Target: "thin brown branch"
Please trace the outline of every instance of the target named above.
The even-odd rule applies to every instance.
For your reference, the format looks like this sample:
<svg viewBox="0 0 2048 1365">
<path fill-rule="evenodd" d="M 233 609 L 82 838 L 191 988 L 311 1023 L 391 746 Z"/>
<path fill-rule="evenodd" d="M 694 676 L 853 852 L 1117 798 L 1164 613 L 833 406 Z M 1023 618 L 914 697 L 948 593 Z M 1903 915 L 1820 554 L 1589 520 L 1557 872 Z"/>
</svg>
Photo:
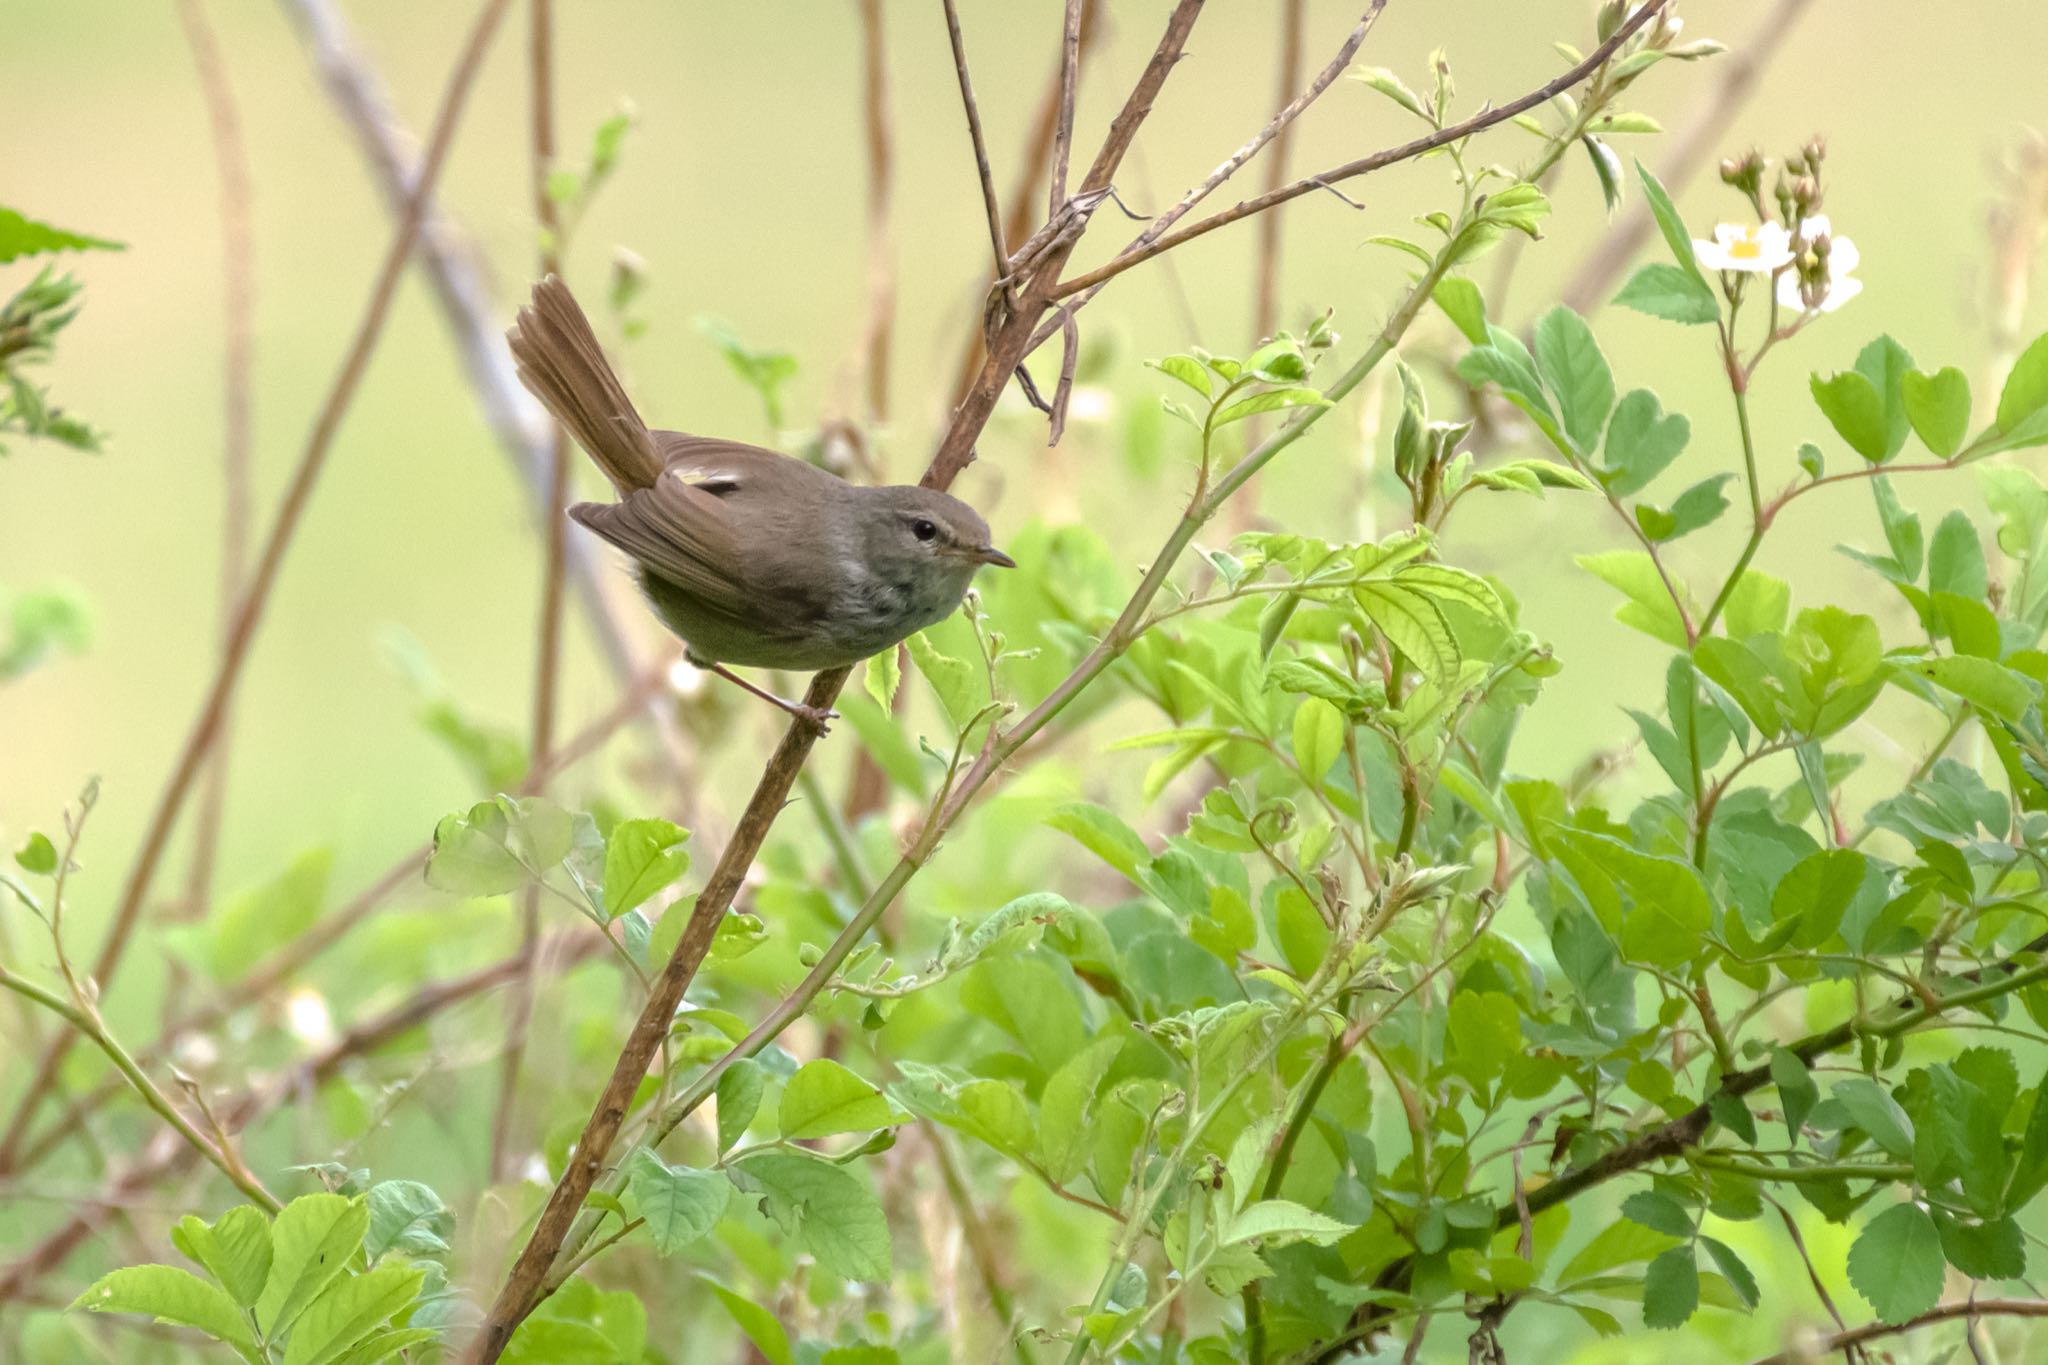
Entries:
<svg viewBox="0 0 2048 1365">
<path fill-rule="evenodd" d="M 1006 273 L 1008 260 L 1003 231 L 1002 214 L 995 187 L 977 103 L 974 93 L 955 0 L 942 0 L 958 83 L 972 145 L 994 259 L 994 275 L 999 278 Z"/>
<path fill-rule="evenodd" d="M 1040 185 L 1046 180 L 1055 151 L 1064 75 L 1064 53 L 1055 67 L 1035 109 L 1008 202 L 1009 206 L 1004 222 L 1004 240 L 1022 242 L 1031 236 L 1036 219 Z M 979 328 L 970 330 L 950 393 L 955 404 L 966 395 L 986 355 L 985 340 Z M 1102 29 L 1098 19 L 1100 4 L 1091 3 L 1083 5 L 1077 62 L 1084 64 Z"/>
<path fill-rule="evenodd" d="M 1662 183 L 1673 196 L 1681 192 L 1712 154 L 1721 136 L 1750 98 L 1765 67 L 1784 49 L 1788 35 L 1813 0 L 1776 0 L 1744 44 L 1716 60 L 1716 80 L 1685 127 L 1673 140 L 1657 172 Z M 1638 195 L 1620 221 L 1595 241 L 1563 294 L 1563 302 L 1582 314 L 1589 314 L 1605 303 L 1616 278 L 1646 239 L 1654 224 L 1647 203 Z"/>
<path fill-rule="evenodd" d="M 194 61 L 206 110 L 219 183 L 222 260 L 222 308 L 224 329 L 222 470 L 223 480 L 220 579 L 221 623 L 224 647 L 245 576 L 250 523 L 251 401 L 253 352 L 254 246 L 248 155 L 233 89 L 217 38 L 201 0 L 178 0 L 179 18 Z M 196 815 L 183 912 L 188 918 L 200 916 L 209 902 L 224 807 L 228 762 L 228 726 L 225 720 L 207 769 Z"/>
<path fill-rule="evenodd" d="M 423 844 L 407 852 L 347 904 L 323 918 L 229 987 L 216 1001 L 188 1012 L 165 1027 L 160 1043 L 139 1055 L 145 1066 L 159 1062 L 184 1037 L 217 1025 L 235 1011 L 269 998 L 306 965 L 369 918 L 400 890 L 416 884 L 432 846 Z M 536 764 L 517 794 L 531 794 L 541 782 L 584 759 L 645 708 L 667 674 L 666 660 L 645 672 L 611 709 Z M 117 1079 L 80 1098 L 21 1152 L 14 1169 L 26 1169 L 50 1154 L 104 1102 L 124 1089 Z"/>
<path fill-rule="evenodd" d="M 1812 1344 L 1810 1349 L 1802 1347 L 1777 1353 L 1757 1360 L 1753 1365 L 1798 1365 L 1890 1336 L 1914 1331 L 1941 1322 L 1989 1316 L 2048 1317 L 2048 1300 L 1988 1299 L 1967 1299 L 1939 1305 L 1934 1309 L 1899 1323 L 1873 1322 L 1860 1327 L 1835 1333 Z"/>
<path fill-rule="evenodd" d="M 1063 28 L 1053 145 L 1053 163 L 1048 196 L 1047 221 L 1056 216 L 1067 199 L 1068 172 L 1073 136 L 1073 123 L 1078 84 L 1079 61 L 1084 13 L 1088 0 L 1066 0 Z"/>
<path fill-rule="evenodd" d="M 414 191 L 373 284 L 368 305 L 294 473 L 250 581 L 238 607 L 222 659 L 148 823 L 139 852 L 92 973 L 100 991 L 107 991 L 122 963 L 173 828 L 223 722 L 282 563 L 382 330 L 418 231 L 422 209 L 446 159 L 459 118 L 490 41 L 510 0 L 484 0 L 444 91 Z M 0 1170 L 8 1167 L 28 1118 L 51 1087 L 76 1035 L 61 1032 L 45 1051 L 0 1150 Z"/>
<path fill-rule="evenodd" d="M 922 483 L 935 488 L 948 488 L 972 459 L 974 447 L 1004 387 L 1029 350 L 1037 322 L 1050 304 L 1060 275 L 1079 239 L 1077 234 L 1053 245 L 1012 307 L 1008 318 L 988 342 L 982 365 L 955 408 L 953 418 Z M 1203 0 L 1178 0 L 1159 42 L 1111 126 L 1076 196 L 1105 194 L 1167 78 L 1183 54 L 1185 43 L 1201 13 Z"/>
<path fill-rule="evenodd" d="M 656 981 L 576 1145 L 576 1150 L 462 1360 L 472 1365 L 489 1365 L 497 1359 L 543 1289 L 554 1261 L 605 1164 L 640 1083 L 757 852 L 786 801 L 817 736 L 813 727 L 797 722 L 785 733 L 699 896 L 680 939 Z M 960 472 L 1028 338 L 1033 321 L 1048 306 L 1046 294 L 1071 248 L 1070 242 L 1055 248 L 1051 268 L 1025 291 L 1029 311 L 1018 311 L 998 333 L 976 385 L 958 409 L 922 482 L 945 489 Z M 1082 191 L 1106 188 L 1179 55 L 1201 9 L 1202 0 L 1179 0 L 1160 43 L 1111 127 Z M 805 704 L 828 709 L 852 670 L 838 667 L 813 677 Z"/>
<path fill-rule="evenodd" d="M 1063 298 L 1081 291 L 1082 298 L 1071 306 L 1077 310 L 1128 262 L 1133 265 L 1171 247 L 1160 244 L 1171 228 L 1254 156 L 1281 135 L 1345 71 L 1384 8 L 1387 0 L 1373 0 L 1335 55 L 1297 96 L 1287 102 L 1258 132 L 1128 244 L 1108 265 L 1061 285 L 1055 296 Z M 1289 196 L 1281 186 L 1261 196 L 1277 203 Z"/>
<path fill-rule="evenodd" d="M 1441 146 L 1462 140 L 1543 104 L 1588 78 L 1612 57 L 1622 44 L 1662 9 L 1669 0 L 1646 0 L 1612 35 L 1577 64 L 1544 85 L 1504 105 L 1486 109 L 1472 117 L 1412 141 L 1365 156 L 1254 197 L 1142 244 L 1134 243 L 1102 266 L 1062 282 L 1056 294 L 1060 299 L 1094 291 L 1100 285 L 1151 258 L 1221 228 L 1300 197 L 1422 155 Z"/>
<path fill-rule="evenodd" d="M 544 509 L 544 560 L 529 752 L 540 756 L 552 748 L 561 651 L 570 449 L 560 423 L 551 423 L 548 493 Z M 551 0 L 530 0 L 529 58 L 531 97 L 530 160 L 535 217 L 541 243 L 538 262 L 541 279 L 560 275 L 561 219 L 547 185 L 555 157 Z M 508 1179 L 512 1162 L 511 1141 L 519 1077 L 524 1061 L 533 1002 L 540 931 L 540 888 L 534 884 L 521 899 L 520 952 L 525 965 L 508 995 L 505 1046 L 501 1054 L 498 1100 L 493 1117 L 489 1165 L 493 1182 Z"/>
</svg>

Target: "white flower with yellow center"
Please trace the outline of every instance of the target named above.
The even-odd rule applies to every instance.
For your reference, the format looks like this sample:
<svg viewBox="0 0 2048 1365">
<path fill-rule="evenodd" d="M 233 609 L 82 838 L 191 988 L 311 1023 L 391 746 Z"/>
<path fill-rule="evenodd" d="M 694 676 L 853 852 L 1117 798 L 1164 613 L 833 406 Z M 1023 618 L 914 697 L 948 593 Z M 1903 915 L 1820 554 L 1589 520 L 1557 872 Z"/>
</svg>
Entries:
<svg viewBox="0 0 2048 1365">
<path fill-rule="evenodd" d="M 1791 262 L 1794 255 L 1790 233 L 1782 226 L 1772 221 L 1756 225 L 1725 223 L 1715 226 L 1713 242 L 1694 240 L 1693 245 L 1697 261 L 1703 268 L 1714 271 L 1772 273 Z"/>
<path fill-rule="evenodd" d="M 1826 239 L 1828 246 L 1826 257 L 1826 286 L 1817 303 L 1808 307 L 1798 271 L 1788 271 L 1777 279 L 1776 292 L 1780 306 L 1793 311 L 1825 313 L 1832 312 L 1861 292 L 1864 284 L 1850 275 L 1860 262 L 1860 252 L 1849 238 L 1832 235 L 1829 219 L 1821 214 L 1802 220 L 1795 254 L 1804 254 L 1817 240 Z"/>
</svg>

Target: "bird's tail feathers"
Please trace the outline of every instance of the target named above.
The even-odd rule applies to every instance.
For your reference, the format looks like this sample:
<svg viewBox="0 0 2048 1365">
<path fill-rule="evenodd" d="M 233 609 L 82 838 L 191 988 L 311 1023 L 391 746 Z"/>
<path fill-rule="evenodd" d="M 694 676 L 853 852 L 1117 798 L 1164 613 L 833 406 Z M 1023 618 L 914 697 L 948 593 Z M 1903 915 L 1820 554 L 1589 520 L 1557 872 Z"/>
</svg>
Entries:
<svg viewBox="0 0 2048 1365">
<path fill-rule="evenodd" d="M 650 433 L 606 359 L 586 317 L 566 285 L 552 273 L 534 286 L 530 306 L 522 308 L 507 335 L 520 380 L 588 453 L 622 495 L 656 485 L 663 467 Z"/>
</svg>

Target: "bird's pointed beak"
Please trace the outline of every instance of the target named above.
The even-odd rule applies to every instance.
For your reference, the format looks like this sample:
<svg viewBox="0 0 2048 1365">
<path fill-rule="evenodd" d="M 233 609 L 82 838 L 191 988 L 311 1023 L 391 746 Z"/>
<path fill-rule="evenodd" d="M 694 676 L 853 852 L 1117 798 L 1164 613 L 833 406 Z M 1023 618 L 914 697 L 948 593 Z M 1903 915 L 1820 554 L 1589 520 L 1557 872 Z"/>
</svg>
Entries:
<svg viewBox="0 0 2048 1365">
<path fill-rule="evenodd" d="M 974 557 L 983 563 L 1002 568 L 1017 568 L 1015 561 L 1005 554 L 989 545 L 974 552 Z"/>
</svg>

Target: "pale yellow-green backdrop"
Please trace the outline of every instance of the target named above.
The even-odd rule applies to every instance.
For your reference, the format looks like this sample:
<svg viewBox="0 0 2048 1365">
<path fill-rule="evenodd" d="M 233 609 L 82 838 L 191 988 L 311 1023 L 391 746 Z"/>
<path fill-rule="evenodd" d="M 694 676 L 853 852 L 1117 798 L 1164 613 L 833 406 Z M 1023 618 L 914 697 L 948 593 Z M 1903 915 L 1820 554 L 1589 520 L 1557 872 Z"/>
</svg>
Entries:
<svg viewBox="0 0 2048 1365">
<path fill-rule="evenodd" d="M 0 690 L 0 841 L 48 825 L 91 773 L 105 782 L 75 906 L 81 936 L 96 930 L 216 656 L 221 341 L 216 176 L 191 63 L 169 0 L 0 0 L 0 203 L 129 247 L 62 262 L 88 281 L 87 306 L 46 375 L 54 396 L 108 432 L 103 456 L 19 443 L 0 463 L 0 593 L 74 583 L 94 602 L 97 642 Z M 415 699 L 378 642 L 395 625 L 423 642 L 451 687 L 480 713 L 524 726 L 539 560 L 527 501 L 477 414 L 427 290 L 409 278 L 286 566 L 240 693 L 221 882 L 230 888 L 273 872 L 291 848 L 335 841 L 338 884 L 354 885 L 470 794 L 460 770 L 409 718 Z M 761 439 L 760 410 L 689 321 L 708 312 L 803 364 L 787 403 L 792 429 L 846 409 L 865 296 L 864 167 L 854 6 L 841 0 L 565 0 L 559 6 L 562 140 L 573 156 L 624 97 L 640 114 L 619 172 L 577 234 L 568 274 L 594 294 L 617 244 L 649 263 L 648 333 L 627 361 L 643 406 L 658 423 Z M 2034 5 L 1816 0 L 1722 143 L 1782 152 L 1817 131 L 1829 138 L 1832 221 L 1861 247 L 1866 293 L 1767 368 L 1755 405 L 1769 478 L 1789 477 L 1793 447 L 1827 432 L 1804 393 L 1806 370 L 1843 368 L 1864 339 L 1888 329 L 1923 361 L 1966 368 L 1985 402 L 1986 213 L 1998 158 L 2022 125 L 2048 123 L 2048 10 Z M 392 225 L 278 3 L 214 0 L 256 176 L 256 510 L 266 520 L 366 297 Z M 987 246 L 937 5 L 889 0 L 900 296 L 889 473 L 911 479 L 922 466 L 986 273 Z M 1609 620 L 1610 592 L 1569 566 L 1570 555 L 1620 543 L 1591 500 L 1498 500 L 1457 530 L 1448 557 L 1506 577 L 1566 665 L 1532 715 L 1520 767 L 1553 773 L 1627 733 L 1619 699 L 1653 685 L 1660 651 Z M 1163 207 L 1272 112 L 1275 0 L 1213 0 L 1119 184 L 1135 208 Z M 1561 67 L 1552 38 L 1586 39 L 1592 6 L 1576 0 L 1393 0 L 1361 56 L 1423 83 L 1426 52 L 1448 48 L 1465 108 L 1521 93 Z M 1077 421 L 1056 482 L 1041 477 L 1042 430 L 1020 416 L 994 427 L 962 489 L 1004 534 L 1038 512 L 1086 517 L 1130 564 L 1150 553 L 1175 513 L 1170 497 L 1133 492 L 1108 425 Z M 1138 360 L 1198 341 L 1229 351 L 1249 340 L 1251 227 L 1240 225 L 1185 250 L 1119 281 L 1086 316 L 1095 335 L 1118 334 L 1116 388 L 1126 401 L 1151 401 Z M 1354 335 L 1378 321 L 1406 259 L 1360 242 L 1439 202 L 1443 168 L 1423 162 L 1349 185 L 1365 213 L 1318 194 L 1287 209 L 1284 317 L 1331 305 Z M 453 151 L 442 199 L 480 239 L 508 314 L 532 267 L 523 43 L 509 33 L 494 49 Z M 1053 59 L 1054 0 L 964 0 L 963 15 L 1001 185 Z M 1698 467 L 1733 468 L 1732 419 L 1712 377 L 1710 335 L 1624 314 L 1598 322 L 1622 384 L 1650 384 L 1693 417 Z M 1866 497 L 1856 491 L 1797 503 L 1760 562 L 1795 583 L 1795 601 L 1853 601 L 1902 629 L 1901 603 L 1830 547 L 1879 540 Z M 357 0 L 345 9 L 411 125 L 424 128 L 474 6 L 449 0 Z M 1284 458 L 1265 510 L 1319 535 L 1355 533 L 1361 450 L 1350 410 Z M 1505 311 L 1521 322 L 1600 241 L 1605 218 L 1587 165 L 1575 155 Z M 1342 81 L 1300 126 L 1294 164 L 1308 171 L 1414 135 L 1413 122 L 1362 86 Z M 1161 0 L 1113 0 L 1081 103 L 1082 147 L 1090 146 L 1169 7 Z M 1718 72 L 1713 64 L 1658 68 L 1632 103 L 1676 128 Z M 614 689 L 578 628 L 562 708 L 569 726 L 605 708 Z M 1743 44 L 1769 5 L 1690 0 L 1687 33 Z M 1356 18 L 1357 4 L 1313 0 L 1307 51 L 1318 64 Z M 1735 515 L 1674 553 L 1680 567 L 1725 566 L 1741 530 Z M 1698 232 L 1737 206 L 1708 173 L 1678 198 Z M 1975 503 L 1967 478 L 1901 491 L 1925 513 Z M 1529 139 L 1509 128 L 1489 140 L 1487 156 L 1512 163 Z M 1087 260 L 1131 230 L 1105 210 Z M 1667 138 L 1621 139 L 1657 165 Z M 20 262 L 0 271 L 0 292 L 28 277 Z M 129 972 L 146 991 L 157 968 L 139 959 Z"/>
</svg>

